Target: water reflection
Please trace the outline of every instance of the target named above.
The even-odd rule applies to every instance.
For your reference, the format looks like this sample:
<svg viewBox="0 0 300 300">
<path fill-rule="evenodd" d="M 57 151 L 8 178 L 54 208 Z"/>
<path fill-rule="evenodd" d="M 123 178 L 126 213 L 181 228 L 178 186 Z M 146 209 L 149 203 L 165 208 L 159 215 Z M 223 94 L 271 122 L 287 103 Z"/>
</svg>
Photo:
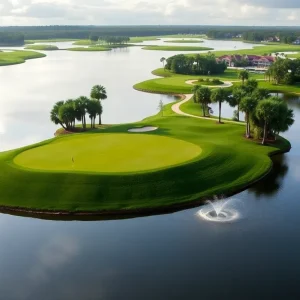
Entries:
<svg viewBox="0 0 300 300">
<path fill-rule="evenodd" d="M 270 173 L 270 174 L 253 186 L 249 188 L 248 192 L 255 194 L 256 198 L 259 199 L 263 197 L 266 198 L 271 198 L 278 193 L 278 192 L 282 187 L 282 185 L 284 181 L 284 179 L 288 172 L 289 168 L 286 157 L 286 155 L 278 155 L 274 157 L 273 156 L 272 162 L 273 160 L 273 167 Z"/>
</svg>

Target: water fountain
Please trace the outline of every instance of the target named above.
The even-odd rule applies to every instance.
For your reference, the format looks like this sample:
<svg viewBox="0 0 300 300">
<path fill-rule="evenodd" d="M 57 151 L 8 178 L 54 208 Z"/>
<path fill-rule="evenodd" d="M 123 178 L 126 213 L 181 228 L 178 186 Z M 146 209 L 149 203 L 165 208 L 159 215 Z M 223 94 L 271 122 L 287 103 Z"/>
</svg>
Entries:
<svg viewBox="0 0 300 300">
<path fill-rule="evenodd" d="M 232 207 L 237 200 L 233 198 L 227 199 L 221 199 L 215 198 L 215 200 L 213 201 L 207 201 L 207 205 L 197 212 L 197 216 L 198 215 L 205 220 L 215 222 L 231 222 L 235 221 L 240 218 L 240 214 L 236 209 Z"/>
</svg>

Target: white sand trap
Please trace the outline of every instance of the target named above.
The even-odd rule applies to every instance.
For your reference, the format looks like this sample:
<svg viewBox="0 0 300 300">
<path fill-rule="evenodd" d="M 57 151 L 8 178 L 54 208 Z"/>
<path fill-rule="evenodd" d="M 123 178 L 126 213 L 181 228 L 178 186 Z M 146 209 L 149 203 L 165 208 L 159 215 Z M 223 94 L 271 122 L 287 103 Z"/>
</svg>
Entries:
<svg viewBox="0 0 300 300">
<path fill-rule="evenodd" d="M 147 127 L 135 128 L 129 129 L 128 132 L 132 132 L 136 133 L 143 132 L 147 132 L 154 131 L 158 129 L 158 127 L 149 126 L 145 126 Z"/>
</svg>

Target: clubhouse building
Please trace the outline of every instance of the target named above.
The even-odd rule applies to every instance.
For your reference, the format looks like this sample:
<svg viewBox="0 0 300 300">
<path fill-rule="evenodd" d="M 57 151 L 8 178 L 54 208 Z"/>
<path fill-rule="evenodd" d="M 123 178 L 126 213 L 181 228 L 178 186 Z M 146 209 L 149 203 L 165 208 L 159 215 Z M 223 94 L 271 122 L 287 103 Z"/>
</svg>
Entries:
<svg viewBox="0 0 300 300">
<path fill-rule="evenodd" d="M 229 67 L 238 67 L 242 66 L 246 67 L 267 68 L 271 65 L 276 61 L 276 57 L 271 56 L 267 56 L 247 55 L 225 55 L 218 58 L 217 57 L 217 61 L 227 63 L 225 64 Z"/>
</svg>

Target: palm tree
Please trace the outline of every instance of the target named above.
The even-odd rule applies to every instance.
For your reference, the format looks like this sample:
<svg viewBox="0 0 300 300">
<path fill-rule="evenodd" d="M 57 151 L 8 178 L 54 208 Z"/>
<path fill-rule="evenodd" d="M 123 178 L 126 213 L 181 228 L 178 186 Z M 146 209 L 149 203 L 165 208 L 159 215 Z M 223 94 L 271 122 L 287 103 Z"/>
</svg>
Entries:
<svg viewBox="0 0 300 300">
<path fill-rule="evenodd" d="M 238 86 L 234 88 L 232 93 L 232 97 L 230 97 L 228 98 L 228 102 L 231 107 L 233 107 L 237 106 L 237 121 L 239 121 L 240 109 L 240 103 L 242 99 L 245 95 L 245 90 L 242 88 Z"/>
<path fill-rule="evenodd" d="M 193 99 L 194 103 L 198 103 L 197 98 L 197 91 L 202 87 L 199 85 L 194 85 L 192 89 L 191 90 L 194 96 L 193 95 Z"/>
<path fill-rule="evenodd" d="M 60 102 L 56 102 L 50 113 L 50 117 L 51 121 L 57 125 L 60 124 L 65 130 L 67 129 L 66 127 L 59 117 L 59 109 L 64 105 L 64 101 L 58 101 Z"/>
<path fill-rule="evenodd" d="M 197 90 L 196 95 L 197 102 L 199 102 L 201 104 L 203 112 L 203 116 L 205 117 L 206 115 L 206 111 L 208 107 L 208 103 L 212 102 L 211 101 L 211 90 L 207 87 L 201 87 Z"/>
<path fill-rule="evenodd" d="M 70 122 L 70 124 L 71 128 L 75 128 L 76 115 L 75 102 L 73 99 L 69 99 L 65 101 L 65 105 L 68 107 L 68 111 Z"/>
<path fill-rule="evenodd" d="M 67 102 L 69 103 L 65 103 L 61 106 L 59 108 L 58 114 L 60 121 L 66 125 L 66 129 L 68 130 L 72 130 L 74 128 L 75 122 L 75 111 L 74 104 L 70 101 Z"/>
<path fill-rule="evenodd" d="M 246 125 L 246 137 L 249 138 L 250 138 L 251 134 L 250 125 L 250 118 L 252 113 L 254 112 L 258 102 L 256 98 L 247 96 L 242 99 L 240 103 L 240 110 L 244 112 L 245 113 Z"/>
<path fill-rule="evenodd" d="M 82 122 L 82 125 L 83 129 L 86 129 L 86 116 L 87 104 L 89 100 L 87 97 L 83 96 L 82 96 L 75 100 L 75 104 L 76 118 L 77 120 Z"/>
<path fill-rule="evenodd" d="M 96 99 L 92 99 L 88 101 L 87 106 L 87 111 L 91 120 L 91 128 L 95 128 L 95 121 L 96 117 L 99 113 L 100 116 L 102 112 L 102 107 L 100 102 Z"/>
<path fill-rule="evenodd" d="M 241 70 L 238 74 L 238 78 L 241 79 L 243 84 L 244 84 L 245 80 L 248 80 L 249 76 L 249 72 L 246 70 Z"/>
<path fill-rule="evenodd" d="M 94 99 L 98 100 L 100 104 L 101 99 L 102 100 L 103 100 L 107 99 L 107 95 L 105 87 L 104 87 L 100 85 L 96 85 L 92 88 L 91 93 L 91 98 Z M 101 125 L 101 113 L 99 116 L 99 125 Z"/>
<path fill-rule="evenodd" d="M 268 126 L 272 119 L 276 118 L 276 107 L 271 99 L 265 99 L 261 101 L 260 102 L 257 107 L 256 111 L 256 115 L 258 118 L 259 119 L 263 121 L 264 123 L 263 138 L 262 143 L 264 146 L 267 138 L 267 132 Z"/>
<path fill-rule="evenodd" d="M 163 64 L 164 69 L 165 67 L 165 63 L 166 59 L 167 58 L 163 57 L 160 59 L 160 62 L 164 63 Z"/>
<path fill-rule="evenodd" d="M 227 101 L 229 96 L 227 91 L 223 88 L 221 88 L 213 90 L 211 94 L 211 98 L 212 102 L 219 103 L 219 123 L 221 123 L 221 110 L 222 102 Z"/>
</svg>

